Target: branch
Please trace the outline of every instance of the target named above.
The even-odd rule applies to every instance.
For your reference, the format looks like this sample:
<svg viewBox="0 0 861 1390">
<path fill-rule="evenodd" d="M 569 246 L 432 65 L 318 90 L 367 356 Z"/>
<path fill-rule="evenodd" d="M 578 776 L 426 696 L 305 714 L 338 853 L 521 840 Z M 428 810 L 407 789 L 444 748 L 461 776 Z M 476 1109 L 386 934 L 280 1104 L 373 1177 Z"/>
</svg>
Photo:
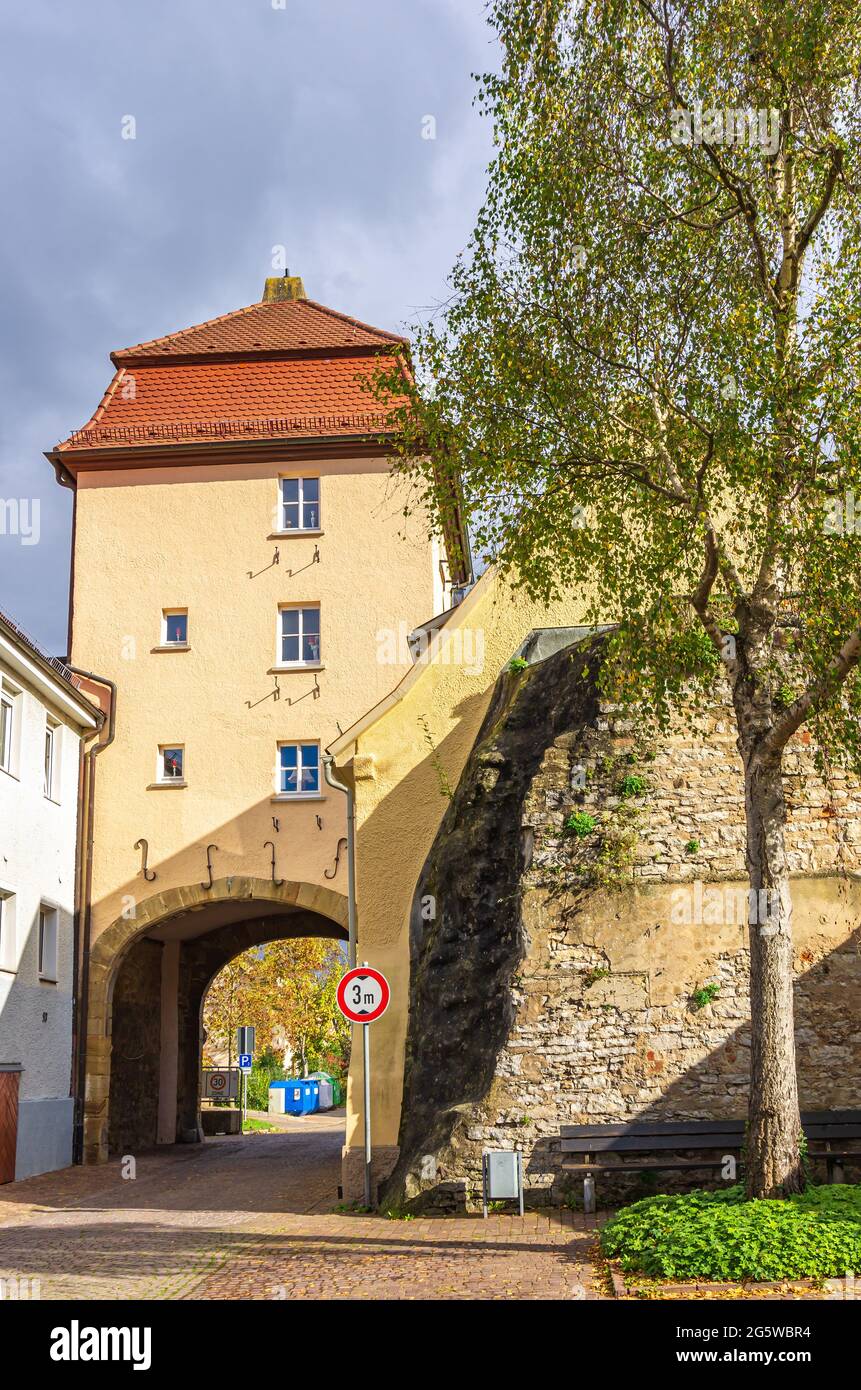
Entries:
<svg viewBox="0 0 861 1390">
<path fill-rule="evenodd" d="M 763 744 L 765 751 L 778 755 L 793 735 L 811 714 L 816 713 L 824 703 L 843 682 L 861 660 L 861 628 L 856 628 L 846 641 L 823 675 L 815 681 L 799 696 L 774 725 Z"/>
</svg>

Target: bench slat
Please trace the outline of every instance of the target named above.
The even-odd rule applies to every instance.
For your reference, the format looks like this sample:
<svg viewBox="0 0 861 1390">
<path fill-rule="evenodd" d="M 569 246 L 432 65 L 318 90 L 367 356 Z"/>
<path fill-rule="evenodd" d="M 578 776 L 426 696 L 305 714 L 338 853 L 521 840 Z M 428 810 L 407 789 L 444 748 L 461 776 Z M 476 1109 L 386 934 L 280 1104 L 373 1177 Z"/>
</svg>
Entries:
<svg viewBox="0 0 861 1390">
<path fill-rule="evenodd" d="M 743 1133 L 745 1122 L 740 1120 L 726 1120 L 722 1121 L 686 1121 L 643 1123 L 618 1123 L 595 1125 L 560 1126 L 560 1133 L 563 1139 L 599 1136 L 623 1136 L 650 1137 L 656 1135 L 727 1133 Z"/>
<path fill-rule="evenodd" d="M 565 1153 L 674 1151 L 704 1149 L 739 1150 L 743 1141 L 743 1136 L 740 1132 L 724 1133 L 704 1135 L 674 1135 L 646 1136 L 626 1135 L 615 1137 L 593 1137 L 588 1139 L 574 1140 L 564 1139 L 561 1144 L 561 1151 Z"/>
</svg>

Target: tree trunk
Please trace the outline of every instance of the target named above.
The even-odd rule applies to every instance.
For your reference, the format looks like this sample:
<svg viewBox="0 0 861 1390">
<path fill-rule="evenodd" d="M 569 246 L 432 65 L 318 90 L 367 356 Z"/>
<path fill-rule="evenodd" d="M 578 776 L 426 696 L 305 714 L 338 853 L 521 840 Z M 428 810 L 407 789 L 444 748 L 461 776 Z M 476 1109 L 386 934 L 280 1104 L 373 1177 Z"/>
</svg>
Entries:
<svg viewBox="0 0 861 1390">
<path fill-rule="evenodd" d="M 746 1153 L 746 1187 L 750 1197 L 778 1198 L 803 1190 L 804 1178 L 801 1157 L 802 1133 L 798 1102 L 794 1026 L 792 908 L 784 838 L 786 816 L 780 757 L 761 757 L 755 750 L 743 750 L 747 833 L 747 861 L 750 884 L 749 932 L 751 967 L 751 1078 Z"/>
</svg>

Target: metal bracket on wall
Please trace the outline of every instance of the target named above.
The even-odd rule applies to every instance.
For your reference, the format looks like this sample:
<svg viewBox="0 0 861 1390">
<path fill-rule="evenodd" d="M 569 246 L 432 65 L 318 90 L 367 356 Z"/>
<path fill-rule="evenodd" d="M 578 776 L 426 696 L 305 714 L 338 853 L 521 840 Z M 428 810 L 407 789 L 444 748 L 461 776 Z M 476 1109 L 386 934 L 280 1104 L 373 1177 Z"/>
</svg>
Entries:
<svg viewBox="0 0 861 1390">
<path fill-rule="evenodd" d="M 134 848 L 142 850 L 142 858 L 141 871 L 146 881 L 150 882 L 156 879 L 157 875 L 155 871 L 150 870 L 147 866 L 148 852 L 149 847 L 146 839 L 142 838 L 135 842 Z"/>
<path fill-rule="evenodd" d="M 348 843 L 347 839 L 342 837 L 338 841 L 334 865 L 331 870 L 324 870 L 324 877 L 329 880 L 334 879 L 337 874 L 342 852 Z"/>
<path fill-rule="evenodd" d="M 218 846 L 214 844 L 209 844 L 206 849 L 206 854 L 207 868 L 209 879 L 208 883 L 202 881 L 201 886 L 204 890 L 211 890 L 213 883 L 213 874 L 211 858 L 211 850 L 218 850 Z"/>
<path fill-rule="evenodd" d="M 274 702 L 280 700 L 280 688 L 277 675 L 274 676 L 274 689 L 258 700 L 254 702 L 247 700 L 245 702 L 246 707 L 249 709 L 253 708 L 271 698 Z"/>
<path fill-rule="evenodd" d="M 266 841 L 263 846 L 271 849 L 271 875 L 273 886 L 281 886 L 285 880 L 276 878 L 276 868 L 275 847 L 273 841 Z"/>
<path fill-rule="evenodd" d="M 275 549 L 273 558 L 270 564 L 259 571 L 248 571 L 246 576 L 250 579 L 256 578 L 260 574 L 266 572 L 267 569 L 280 565 L 280 548 L 276 547 Z"/>
</svg>

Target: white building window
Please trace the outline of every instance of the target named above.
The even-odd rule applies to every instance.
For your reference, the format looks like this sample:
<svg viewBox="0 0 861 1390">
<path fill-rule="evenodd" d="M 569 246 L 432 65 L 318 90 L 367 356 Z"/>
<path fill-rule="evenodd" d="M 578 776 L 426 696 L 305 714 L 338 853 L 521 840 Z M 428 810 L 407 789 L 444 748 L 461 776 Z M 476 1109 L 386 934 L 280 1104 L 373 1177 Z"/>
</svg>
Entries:
<svg viewBox="0 0 861 1390">
<path fill-rule="evenodd" d="M 60 732 L 59 723 L 48 715 L 46 719 L 45 732 L 44 761 L 44 779 L 43 788 L 45 797 L 54 800 L 58 800 L 59 764 L 59 752 Z"/>
<path fill-rule="evenodd" d="M 183 647 L 188 645 L 188 610 L 172 610 L 163 610 L 162 617 L 161 644 L 165 646 L 172 646 Z"/>
<path fill-rule="evenodd" d="M 286 531 L 316 531 L 320 529 L 320 477 L 281 478 L 281 530 Z"/>
<path fill-rule="evenodd" d="M 39 910 L 38 972 L 40 980 L 56 983 L 58 979 L 58 909 L 42 904 Z"/>
<path fill-rule="evenodd" d="M 320 663 L 320 607 L 291 607 L 280 609 L 280 648 L 279 655 L 280 663 L 284 665 L 315 665 Z"/>
<path fill-rule="evenodd" d="M 0 887 L 0 969 L 12 972 L 16 971 L 15 900 L 15 896 L 11 889 Z"/>
<path fill-rule="evenodd" d="M 157 780 L 162 783 L 174 784 L 184 782 L 184 746 L 174 745 L 159 746 L 159 753 L 157 773 Z"/>
<path fill-rule="evenodd" d="M 320 796 L 320 748 L 318 743 L 285 743 L 278 746 L 278 795 L 295 797 L 310 796 Z"/>
<path fill-rule="evenodd" d="M 20 692 L 4 680 L 0 684 L 0 768 L 11 773 L 15 772 L 16 721 Z"/>
</svg>

